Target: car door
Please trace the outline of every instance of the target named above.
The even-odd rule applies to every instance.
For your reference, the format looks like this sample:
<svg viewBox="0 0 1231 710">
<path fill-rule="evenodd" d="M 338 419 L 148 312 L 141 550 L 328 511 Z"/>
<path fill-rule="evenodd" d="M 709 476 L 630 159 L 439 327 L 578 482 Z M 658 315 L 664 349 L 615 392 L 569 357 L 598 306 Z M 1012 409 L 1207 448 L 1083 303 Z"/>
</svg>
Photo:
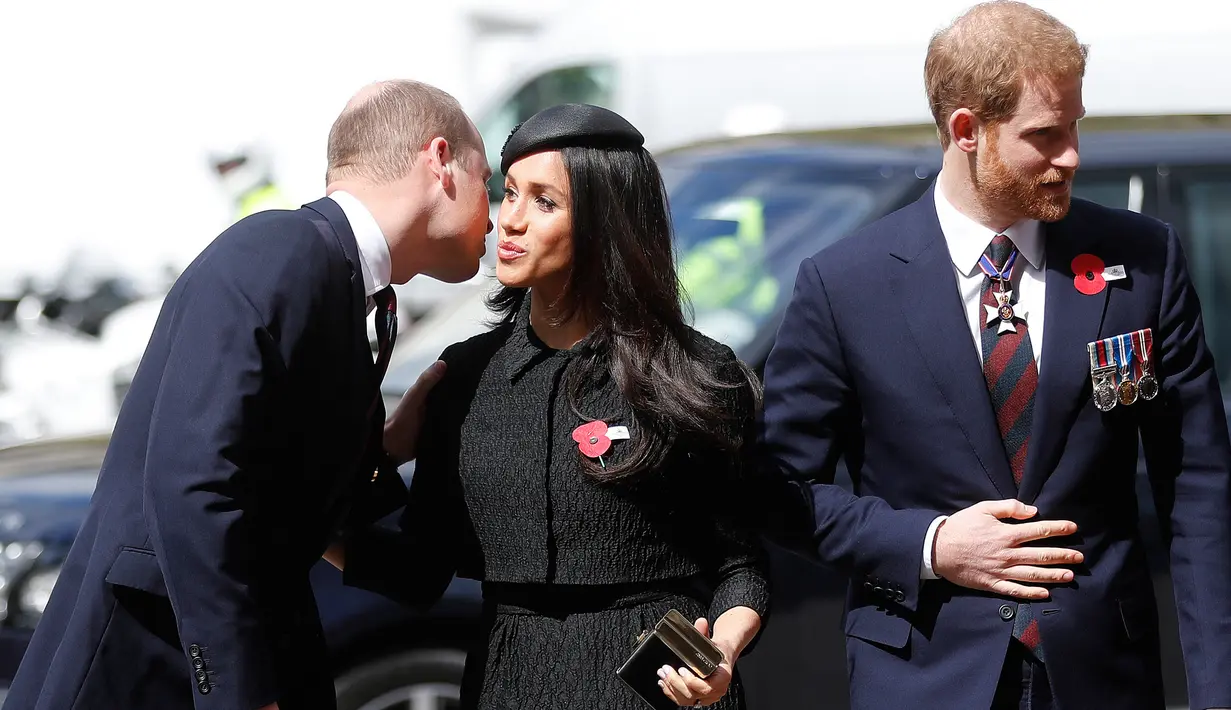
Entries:
<svg viewBox="0 0 1231 710">
<path fill-rule="evenodd" d="M 1201 303 L 1206 339 L 1214 355 L 1225 404 L 1231 411 L 1231 164 L 1164 168 L 1164 197 L 1166 201 L 1165 219 L 1176 227 L 1183 243 L 1191 277 Z"/>
<path fill-rule="evenodd" d="M 1073 196 L 1109 207 L 1157 216 L 1159 208 L 1157 169 L 1153 164 L 1105 169 L 1095 168 L 1081 168 L 1074 177 Z"/>
</svg>

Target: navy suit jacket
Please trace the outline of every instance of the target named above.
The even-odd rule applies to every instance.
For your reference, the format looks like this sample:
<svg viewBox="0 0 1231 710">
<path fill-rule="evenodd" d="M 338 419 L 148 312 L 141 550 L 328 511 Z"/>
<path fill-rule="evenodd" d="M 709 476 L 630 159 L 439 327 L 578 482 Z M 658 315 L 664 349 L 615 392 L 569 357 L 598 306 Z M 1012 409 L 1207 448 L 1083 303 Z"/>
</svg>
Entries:
<svg viewBox="0 0 1231 710">
<path fill-rule="evenodd" d="M 220 235 L 183 273 L 165 299 L 157 324 L 118 417 L 90 508 L 8 696 L 7 706 L 33 710 L 182 708 L 252 710 L 278 700 L 283 710 L 335 707 L 332 678 L 308 574 L 343 518 L 363 512 L 378 458 L 383 408 L 372 409 L 378 387 L 365 325 L 365 302 L 357 245 L 340 207 L 324 198 L 296 211 L 269 211 L 246 218 Z M 381 484 L 402 485 L 396 474 Z"/>
<path fill-rule="evenodd" d="M 1037 519 L 1072 519 L 1080 532 L 1056 541 L 1084 552 L 1073 583 L 1055 586 L 1048 601 L 1036 604 L 1049 673 L 1061 707 L 1162 708 L 1163 699 L 1155 599 L 1141 539 L 1135 490 L 1140 435 L 1156 502 L 1168 539 L 1192 708 L 1231 706 L 1231 465 L 1231 447 L 1213 360 L 1204 338 L 1200 309 L 1175 231 L 1157 220 L 1075 199 L 1067 217 L 1046 227 L 1046 320 L 1031 437 L 1020 492 L 1013 480 L 930 190 L 922 198 L 804 261 L 765 373 L 764 446 L 772 472 L 801 483 L 802 497 L 777 509 L 797 511 L 786 533 L 806 537 L 820 559 L 851 574 L 845 623 L 853 708 L 989 708 L 1010 640 L 1015 600 L 920 578 L 925 531 L 933 519 L 983 501 L 1016 497 L 1039 508 Z M 1093 405 L 1087 342 L 1151 327 L 1162 390 L 1156 399 L 1103 413 Z M 1128 277 L 1089 297 L 1076 290 L 1070 263 L 1083 252 L 1126 267 Z M 832 485 L 839 457 L 845 457 L 856 493 Z"/>
</svg>

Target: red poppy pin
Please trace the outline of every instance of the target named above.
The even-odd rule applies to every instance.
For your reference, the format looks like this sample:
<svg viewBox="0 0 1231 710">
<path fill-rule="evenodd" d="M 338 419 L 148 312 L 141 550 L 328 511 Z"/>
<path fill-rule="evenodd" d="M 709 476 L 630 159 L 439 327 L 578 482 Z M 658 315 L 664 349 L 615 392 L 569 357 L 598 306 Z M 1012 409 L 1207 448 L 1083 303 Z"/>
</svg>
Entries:
<svg viewBox="0 0 1231 710">
<path fill-rule="evenodd" d="M 612 442 L 608 435 L 608 427 L 606 423 L 600 420 L 595 420 L 581 425 L 573 430 L 572 437 L 578 444 L 578 448 L 582 454 L 590 458 L 597 458 L 605 470 L 605 464 L 601 456 L 610 449 Z"/>
<path fill-rule="evenodd" d="M 1095 295 L 1103 291 L 1106 286 L 1106 280 L 1104 276 L 1105 264 L 1101 258 L 1091 254 L 1080 254 L 1072 260 L 1071 267 L 1074 274 L 1074 284 L 1078 291 L 1086 295 Z"/>
</svg>

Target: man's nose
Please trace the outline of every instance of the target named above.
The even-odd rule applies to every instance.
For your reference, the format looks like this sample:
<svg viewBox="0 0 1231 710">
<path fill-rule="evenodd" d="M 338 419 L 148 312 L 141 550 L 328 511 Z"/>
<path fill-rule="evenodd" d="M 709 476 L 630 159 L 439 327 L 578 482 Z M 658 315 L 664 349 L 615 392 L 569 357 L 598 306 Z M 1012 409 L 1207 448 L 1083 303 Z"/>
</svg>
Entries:
<svg viewBox="0 0 1231 710">
<path fill-rule="evenodd" d="M 1052 162 L 1055 167 L 1071 171 L 1077 170 L 1080 164 L 1080 159 L 1076 140 L 1070 142 L 1065 148 Z"/>
</svg>

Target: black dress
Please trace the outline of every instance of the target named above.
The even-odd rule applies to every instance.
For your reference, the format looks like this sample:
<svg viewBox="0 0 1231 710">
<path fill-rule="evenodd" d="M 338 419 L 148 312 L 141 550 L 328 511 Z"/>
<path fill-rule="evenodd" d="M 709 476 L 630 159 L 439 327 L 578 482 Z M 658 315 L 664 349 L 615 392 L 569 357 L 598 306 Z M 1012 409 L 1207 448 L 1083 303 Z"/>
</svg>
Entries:
<svg viewBox="0 0 1231 710">
<path fill-rule="evenodd" d="M 639 434 L 615 383 L 608 376 L 586 388 L 576 413 L 570 403 L 565 374 L 586 345 L 563 352 L 546 347 L 529 328 L 529 295 L 514 320 L 444 351 L 448 374 L 430 395 L 409 501 L 398 530 L 374 529 L 353 536 L 348 542 L 345 581 L 419 606 L 434 603 L 455 574 L 483 581 L 486 642 L 468 656 L 461 701 L 464 708 L 644 710 L 645 706 L 615 675 L 639 635 L 673 607 L 691 619 L 705 616 L 712 622 L 729 608 L 746 605 L 764 617 L 769 596 L 765 558 L 757 538 L 738 524 L 743 469 L 738 457 L 679 439 L 659 470 L 641 472 L 626 482 L 600 483 L 582 469 L 582 454 L 572 432 L 594 419 L 629 428 L 630 440 L 614 440 L 603 462 L 620 461 L 622 447 Z M 754 415 L 746 387 L 731 397 L 732 421 L 751 437 Z M 725 372 L 735 372 L 737 363 L 731 350 L 696 333 L 697 343 Z M 738 672 L 729 692 L 716 709 L 744 708 Z"/>
</svg>

